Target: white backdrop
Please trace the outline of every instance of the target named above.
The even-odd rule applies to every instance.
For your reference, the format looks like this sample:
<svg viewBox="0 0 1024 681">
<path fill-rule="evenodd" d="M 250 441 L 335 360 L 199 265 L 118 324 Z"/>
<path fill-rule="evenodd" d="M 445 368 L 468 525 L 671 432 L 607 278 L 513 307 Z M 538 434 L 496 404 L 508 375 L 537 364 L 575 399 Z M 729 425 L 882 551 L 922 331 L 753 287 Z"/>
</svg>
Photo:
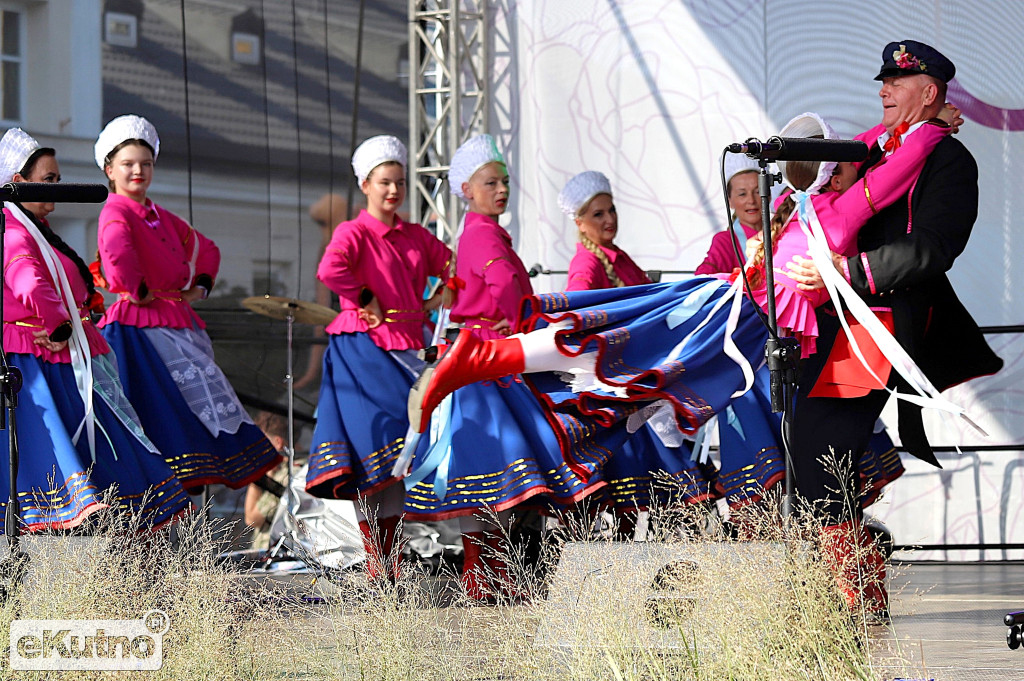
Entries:
<svg viewBox="0 0 1024 681">
<path fill-rule="evenodd" d="M 575 230 L 557 210 L 556 194 L 571 175 L 590 168 L 610 176 L 620 217 L 619 243 L 645 269 L 688 270 L 702 261 L 712 234 L 726 224 L 718 170 L 720 150 L 730 142 L 775 134 L 790 117 L 808 110 L 823 114 L 845 138 L 876 124 L 881 116 L 876 76 L 883 46 L 891 40 L 916 39 L 936 46 L 958 66 L 950 98 L 963 108 L 967 120 L 959 136 L 977 158 L 981 171 L 981 210 L 970 244 L 950 274 L 967 307 L 982 325 L 1022 324 L 1024 214 L 1014 209 L 1024 186 L 1024 53 L 1018 33 L 1024 22 L 1024 3 L 1012 0 L 971 3 L 943 0 L 904 5 L 893 21 L 895 3 L 873 0 L 839 3 L 773 0 L 495 0 L 492 39 L 494 99 L 490 128 L 507 152 L 514 190 L 509 224 L 524 262 L 564 271 L 575 249 Z M 1024 454 L 986 451 L 977 457 L 952 454 L 943 473 L 907 462 L 911 470 L 877 510 L 897 530 L 897 540 L 926 543 L 1000 540 L 1024 542 Z M 1024 345 L 1018 336 L 992 336 L 992 343 L 1008 363 L 1001 375 L 956 389 L 954 397 L 969 406 L 993 436 L 983 444 L 1024 444 L 1020 358 Z M 955 429 L 931 425 L 936 445 L 969 442 Z M 562 288 L 564 275 L 535 278 L 538 291 Z"/>
</svg>

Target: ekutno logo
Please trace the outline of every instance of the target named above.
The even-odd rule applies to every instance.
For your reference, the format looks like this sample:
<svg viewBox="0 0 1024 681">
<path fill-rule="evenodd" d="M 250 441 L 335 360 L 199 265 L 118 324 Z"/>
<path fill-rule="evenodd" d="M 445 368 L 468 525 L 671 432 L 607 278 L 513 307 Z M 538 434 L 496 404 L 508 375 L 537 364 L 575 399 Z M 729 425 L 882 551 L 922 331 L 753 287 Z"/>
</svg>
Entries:
<svg viewBox="0 0 1024 681">
<path fill-rule="evenodd" d="M 162 610 L 149 610 L 138 620 L 45 620 L 19 619 L 12 622 L 10 632 L 10 665 L 12 670 L 86 670 L 90 671 L 123 670 L 159 670 L 163 662 L 162 637 L 170 628 L 169 617 Z"/>
</svg>

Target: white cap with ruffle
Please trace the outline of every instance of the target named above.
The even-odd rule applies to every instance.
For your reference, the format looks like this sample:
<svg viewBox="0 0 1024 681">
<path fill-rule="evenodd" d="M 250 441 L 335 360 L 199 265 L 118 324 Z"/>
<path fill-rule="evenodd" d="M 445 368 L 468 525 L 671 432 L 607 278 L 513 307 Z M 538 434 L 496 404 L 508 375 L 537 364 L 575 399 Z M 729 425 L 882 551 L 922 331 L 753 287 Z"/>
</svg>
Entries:
<svg viewBox="0 0 1024 681">
<path fill-rule="evenodd" d="M 799 115 L 790 120 L 779 133 L 779 137 L 798 138 L 807 138 L 819 136 L 827 140 L 836 140 L 841 138 L 830 125 L 818 114 L 811 112 L 807 112 Z M 815 180 L 805 191 L 809 194 L 815 194 L 829 181 L 833 174 L 837 165 L 835 161 L 819 162 L 819 168 Z M 795 191 L 796 189 L 789 180 L 787 173 L 787 161 L 779 160 L 777 163 L 782 174 L 785 184 Z"/>
<path fill-rule="evenodd" d="M 358 146 L 353 155 L 352 160 L 353 170 L 360 185 L 364 182 L 374 168 L 384 163 L 391 162 L 396 162 L 407 168 L 407 150 L 404 144 L 396 137 L 388 135 L 379 135 L 367 139 Z"/>
<path fill-rule="evenodd" d="M 128 139 L 140 139 L 152 146 L 154 162 L 158 157 L 160 145 L 159 137 L 155 128 L 148 120 L 140 116 L 128 114 L 117 117 L 108 123 L 100 134 L 94 146 L 95 161 L 100 168 L 104 169 L 104 162 L 109 153 L 117 146 Z"/>
<path fill-rule="evenodd" d="M 6 184 L 12 181 L 14 175 L 22 170 L 31 154 L 41 146 L 36 140 L 19 128 L 10 128 L 0 140 L 0 184 Z"/>
<path fill-rule="evenodd" d="M 574 218 L 581 208 L 585 206 L 597 195 L 604 194 L 612 195 L 610 181 L 603 173 L 596 171 L 585 171 L 576 175 L 568 181 L 558 196 L 558 204 L 563 213 Z"/>
<path fill-rule="evenodd" d="M 758 161 L 743 154 L 726 153 L 725 158 L 725 175 L 727 184 L 735 176 L 740 173 L 751 171 L 757 172 L 759 169 Z"/>
<path fill-rule="evenodd" d="M 497 148 L 494 138 L 487 134 L 481 134 L 470 139 L 458 148 L 452 158 L 449 171 L 450 192 L 459 197 L 465 199 L 462 189 L 462 184 L 469 181 L 473 174 L 482 167 L 493 162 L 505 163 L 504 157 Z"/>
</svg>

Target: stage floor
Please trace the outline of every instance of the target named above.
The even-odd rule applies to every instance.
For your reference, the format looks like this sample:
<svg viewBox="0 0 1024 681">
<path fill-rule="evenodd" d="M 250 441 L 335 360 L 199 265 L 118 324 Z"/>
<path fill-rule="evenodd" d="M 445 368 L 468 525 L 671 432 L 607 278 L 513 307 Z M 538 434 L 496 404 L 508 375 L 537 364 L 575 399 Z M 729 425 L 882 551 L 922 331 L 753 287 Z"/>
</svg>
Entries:
<svg viewBox="0 0 1024 681">
<path fill-rule="evenodd" d="M 1024 681 L 1024 648 L 1010 651 L 1005 642 L 1006 628 L 1002 620 L 1007 611 L 1024 610 L 1024 562 L 991 563 L 929 563 L 895 564 L 891 569 L 890 590 L 893 619 L 891 628 L 875 627 L 871 634 L 878 645 L 882 678 L 893 678 L 884 662 L 886 648 L 890 648 L 903 659 L 911 661 L 915 678 L 943 681 Z M 898 670 L 908 678 L 905 668 Z"/>
</svg>

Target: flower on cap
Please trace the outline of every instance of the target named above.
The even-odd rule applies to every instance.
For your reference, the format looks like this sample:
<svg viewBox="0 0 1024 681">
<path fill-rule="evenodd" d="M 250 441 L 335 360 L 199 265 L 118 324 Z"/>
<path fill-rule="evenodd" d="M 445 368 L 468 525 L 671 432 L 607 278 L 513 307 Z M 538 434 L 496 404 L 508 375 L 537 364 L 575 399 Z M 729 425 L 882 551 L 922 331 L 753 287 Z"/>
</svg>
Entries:
<svg viewBox="0 0 1024 681">
<path fill-rule="evenodd" d="M 11 182 L 14 175 L 22 170 L 31 155 L 40 145 L 36 140 L 19 128 L 10 128 L 0 140 L 0 184 L 5 184 Z"/>
<path fill-rule="evenodd" d="M 106 158 L 115 147 L 128 140 L 135 139 L 140 139 L 149 144 L 153 151 L 153 161 L 157 159 L 159 152 L 160 144 L 159 137 L 155 128 L 148 120 L 140 116 L 128 114 L 117 117 L 108 123 L 98 137 L 94 147 L 95 160 L 100 169 L 104 168 Z"/>
<path fill-rule="evenodd" d="M 498 151 L 494 138 L 487 134 L 481 134 L 472 138 L 460 146 L 452 157 L 449 172 L 449 178 L 450 192 L 463 199 L 466 198 L 462 190 L 462 184 L 468 182 L 476 171 L 488 164 L 494 162 L 505 164 L 504 156 Z"/>
<path fill-rule="evenodd" d="M 361 143 L 354 153 L 352 159 L 352 167 L 360 185 L 365 181 L 374 168 L 384 163 L 396 162 L 407 168 L 407 150 L 404 144 L 396 137 L 388 135 L 378 135 L 370 138 Z"/>
<path fill-rule="evenodd" d="M 901 43 L 899 51 L 893 51 L 893 59 L 899 68 L 904 69 L 912 69 L 916 68 L 923 72 L 927 70 L 926 64 L 910 53 L 906 51 L 906 46 Z"/>
<path fill-rule="evenodd" d="M 604 174 L 597 171 L 585 171 L 576 175 L 568 181 L 558 196 L 558 204 L 564 214 L 573 217 L 596 196 L 600 194 L 612 195 L 610 182 Z"/>
</svg>

